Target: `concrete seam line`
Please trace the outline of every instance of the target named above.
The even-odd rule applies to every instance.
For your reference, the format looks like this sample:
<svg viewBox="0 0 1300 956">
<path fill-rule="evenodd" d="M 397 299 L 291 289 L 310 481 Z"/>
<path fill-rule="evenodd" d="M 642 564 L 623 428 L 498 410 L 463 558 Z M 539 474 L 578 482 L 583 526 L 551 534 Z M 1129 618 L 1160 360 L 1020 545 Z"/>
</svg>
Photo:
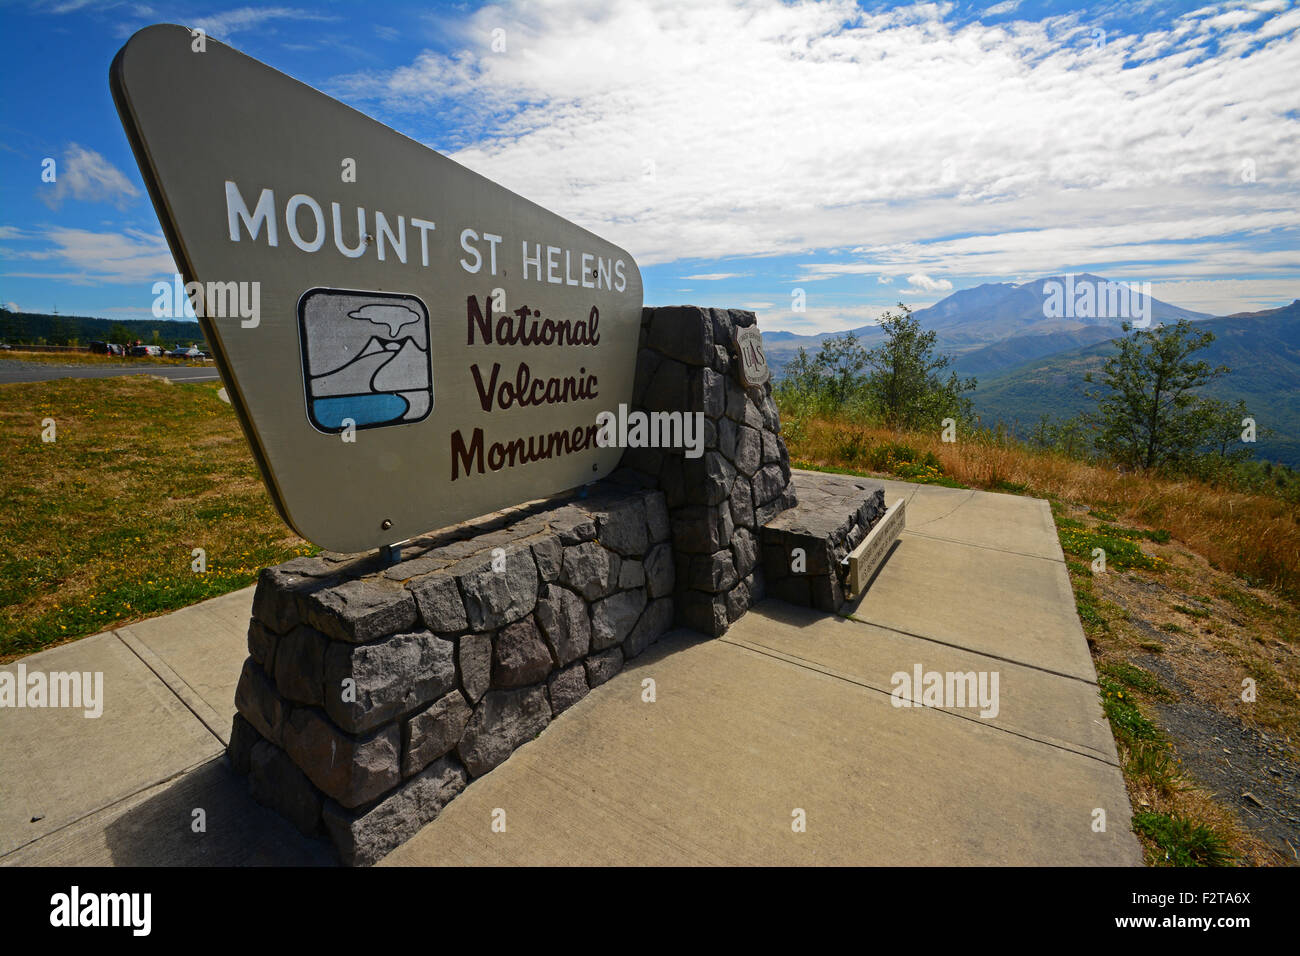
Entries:
<svg viewBox="0 0 1300 956">
<path fill-rule="evenodd" d="M 163 786 L 176 780 L 215 760 L 224 759 L 224 751 L 205 758 L 166 777 L 143 785 L 136 789 L 113 799 L 107 803 L 24 843 L 0 854 L 0 865 L 4 865 L 4 860 L 26 848 L 52 837 L 77 824 L 97 814 L 104 813 L 149 790 Z"/>
<path fill-rule="evenodd" d="M 943 536 L 925 533 L 906 527 L 902 533 L 928 538 L 927 539 L 957 544 L 982 550 L 987 550 L 1041 560 L 1045 560 L 1053 563 L 1064 564 L 1064 559 L 1051 556 L 1038 555 L 1020 551 L 977 544 Z"/>
<path fill-rule="evenodd" d="M 967 503 L 972 500 L 977 491 L 972 488 L 967 495 L 952 508 L 949 511 L 916 525 L 917 528 L 922 527 L 934 522 L 950 516 Z M 913 495 L 917 494 L 914 490 Z"/>
<path fill-rule="evenodd" d="M 1107 766 L 1119 769 L 1119 763 L 1112 762 L 1083 745 L 1071 744 L 1046 735 L 1041 737 L 1002 726 L 943 707 L 925 707 L 924 709 L 935 711 L 1007 734 L 1100 762 Z M 762 646 L 723 637 L 719 641 L 808 670 L 887 696 L 893 696 L 891 691 L 876 687 L 853 677 L 806 663 L 801 659 L 788 657 L 783 653 Z"/>
<path fill-rule="evenodd" d="M 854 615 L 844 615 L 843 619 L 859 623 L 866 624 L 908 636 L 991 659 L 1078 681 L 1100 690 L 1097 681 L 1016 659 L 967 647 L 932 637 L 908 631 L 889 625 Z"/>
<path fill-rule="evenodd" d="M 134 636 L 121 629 L 113 632 L 123 644 L 135 654 L 159 679 L 223 746 L 228 746 L 229 742 L 219 729 L 221 719 L 202 699 L 200 695 L 155 653 Z"/>
</svg>

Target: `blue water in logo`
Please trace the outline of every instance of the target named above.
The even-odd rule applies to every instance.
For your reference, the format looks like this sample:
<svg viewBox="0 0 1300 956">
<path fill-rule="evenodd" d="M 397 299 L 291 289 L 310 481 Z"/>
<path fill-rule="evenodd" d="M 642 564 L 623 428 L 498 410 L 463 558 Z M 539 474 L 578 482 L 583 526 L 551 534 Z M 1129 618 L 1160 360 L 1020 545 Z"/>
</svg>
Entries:
<svg viewBox="0 0 1300 956">
<path fill-rule="evenodd" d="M 406 399 L 395 393 L 375 393 L 369 394 L 342 396 L 314 399 L 312 405 L 314 415 L 318 424 L 325 429 L 342 429 L 344 419 L 352 419 L 358 427 L 398 420 L 407 412 L 409 405 Z"/>
</svg>

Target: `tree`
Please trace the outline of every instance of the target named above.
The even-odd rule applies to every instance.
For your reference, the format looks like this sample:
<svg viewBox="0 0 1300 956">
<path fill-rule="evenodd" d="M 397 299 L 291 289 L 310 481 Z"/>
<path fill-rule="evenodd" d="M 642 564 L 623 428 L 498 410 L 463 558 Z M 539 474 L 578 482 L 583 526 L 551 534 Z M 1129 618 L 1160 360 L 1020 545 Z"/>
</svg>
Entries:
<svg viewBox="0 0 1300 956">
<path fill-rule="evenodd" d="M 813 365 L 823 378 L 823 393 L 826 400 L 835 407 L 843 407 L 851 403 L 860 391 L 865 381 L 863 373 L 868 363 L 868 352 L 858 341 L 856 334 L 851 332 L 823 340 Z"/>
<path fill-rule="evenodd" d="M 117 322 L 112 325 L 108 334 L 108 342 L 114 344 L 127 345 L 132 342 L 131 332 L 123 323 Z"/>
<path fill-rule="evenodd" d="M 1089 391 L 1086 395 L 1099 403 L 1095 417 L 1099 430 L 1097 441 L 1099 449 L 1119 464 L 1142 470 L 1189 463 L 1209 440 L 1217 416 L 1215 408 L 1195 392 L 1228 372 L 1227 366 L 1212 367 L 1206 362 L 1191 357 L 1214 342 L 1213 332 L 1194 329 L 1185 318 L 1174 323 L 1130 334 L 1131 324 L 1123 323 L 1123 336 L 1116 340 L 1117 351 L 1105 359 L 1101 370 L 1103 391 Z M 1092 372 L 1084 380 L 1093 383 Z"/>
<path fill-rule="evenodd" d="M 941 373 L 951 365 L 950 357 L 931 355 L 937 339 L 934 331 L 923 331 L 907 306 L 899 302 L 899 313 L 886 311 L 879 321 L 886 340 L 867 355 L 867 365 L 870 369 L 865 388 L 869 398 L 879 410 L 886 424 L 898 429 L 915 429 L 936 426 L 945 417 L 968 421 L 972 416 L 972 401 L 962 394 L 977 387 L 975 378 L 960 380 L 953 371 L 945 381 Z"/>
</svg>

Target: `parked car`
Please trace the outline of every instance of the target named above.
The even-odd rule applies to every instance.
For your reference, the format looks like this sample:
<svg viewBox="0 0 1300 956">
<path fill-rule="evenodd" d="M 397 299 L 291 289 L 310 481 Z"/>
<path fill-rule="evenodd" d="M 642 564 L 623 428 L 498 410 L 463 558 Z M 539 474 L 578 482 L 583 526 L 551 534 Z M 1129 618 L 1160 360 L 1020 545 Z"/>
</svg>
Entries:
<svg viewBox="0 0 1300 956">
<path fill-rule="evenodd" d="M 129 355 L 134 357 L 159 356 L 163 353 L 160 346 L 138 344 L 130 348 Z"/>
<path fill-rule="evenodd" d="M 167 353 L 168 357 L 187 359 L 201 359 L 205 357 L 204 353 L 195 346 L 183 347 L 178 346 L 177 348 Z"/>
</svg>

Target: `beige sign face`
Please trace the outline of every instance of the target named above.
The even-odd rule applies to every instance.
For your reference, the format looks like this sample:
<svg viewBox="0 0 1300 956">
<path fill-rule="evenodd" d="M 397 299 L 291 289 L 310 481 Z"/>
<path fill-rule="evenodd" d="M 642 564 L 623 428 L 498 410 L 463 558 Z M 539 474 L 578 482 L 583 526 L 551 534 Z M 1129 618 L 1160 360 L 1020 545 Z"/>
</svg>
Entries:
<svg viewBox="0 0 1300 956">
<path fill-rule="evenodd" d="M 111 77 L 115 100 L 183 279 L 174 281 L 194 305 L 272 496 L 286 522 L 304 538 L 339 552 L 369 549 L 600 478 L 617 466 L 622 450 L 597 445 L 597 414 L 630 403 L 642 301 L 641 274 L 629 253 L 362 114 L 220 43 L 177 26 L 154 26 L 133 35 L 114 62 Z"/>
</svg>

